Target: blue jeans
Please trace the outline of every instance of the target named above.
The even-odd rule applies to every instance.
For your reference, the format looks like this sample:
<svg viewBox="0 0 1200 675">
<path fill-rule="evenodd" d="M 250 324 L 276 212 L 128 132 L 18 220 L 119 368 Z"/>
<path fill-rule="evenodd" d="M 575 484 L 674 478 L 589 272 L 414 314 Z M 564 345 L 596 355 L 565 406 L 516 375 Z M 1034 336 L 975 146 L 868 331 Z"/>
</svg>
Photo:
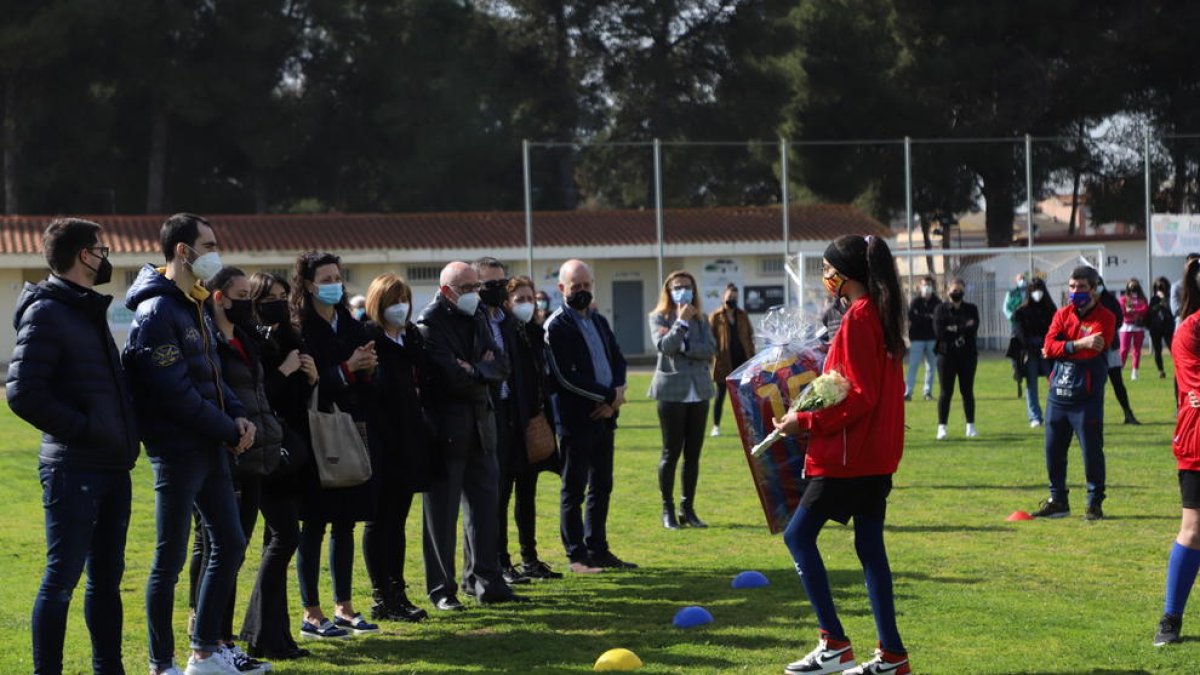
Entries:
<svg viewBox="0 0 1200 675">
<path fill-rule="evenodd" d="M 1025 374 L 1026 386 L 1025 396 L 1026 400 L 1028 420 L 1042 422 L 1043 418 L 1038 391 L 1038 381 L 1042 374 L 1042 366 L 1045 362 L 1040 354 L 1030 354 L 1026 362 L 1026 370 Z"/>
<path fill-rule="evenodd" d="M 913 393 L 917 369 L 923 360 L 925 365 L 924 394 L 931 394 L 934 377 L 936 358 L 935 352 L 936 340 L 912 340 L 910 346 L 908 370 L 906 376 L 906 384 L 905 393 L 907 397 Z"/>
<path fill-rule="evenodd" d="M 130 516 L 131 490 L 130 474 L 125 471 L 88 471 L 43 464 L 38 467 L 42 486 L 47 550 L 45 573 L 32 610 L 33 673 L 42 675 L 62 673 L 63 647 L 70 599 L 86 565 L 88 576 L 84 600 L 84 613 L 92 643 L 92 670 L 98 674 L 123 674 L 121 648 L 123 609 L 120 594 L 127 531 Z"/>
<path fill-rule="evenodd" d="M 148 620 L 151 667 L 164 668 L 173 662 L 175 645 L 172 627 L 175 587 L 187 556 L 193 505 L 200 511 L 211 547 L 207 565 L 200 583 L 196 605 L 195 626 L 190 645 L 193 650 L 214 651 L 220 644 L 222 618 L 243 559 L 246 543 L 232 482 L 226 450 L 215 448 L 211 451 L 190 453 L 168 459 L 151 459 L 155 474 L 157 543 L 146 592 L 146 611 Z"/>
<path fill-rule="evenodd" d="M 1045 456 L 1050 486 L 1050 497 L 1057 502 L 1066 503 L 1069 491 L 1066 485 L 1067 457 L 1072 435 L 1078 438 L 1082 450 L 1089 505 L 1100 505 L 1105 497 L 1106 466 L 1103 451 L 1103 398 L 1098 396 L 1096 400 L 1070 406 L 1059 405 L 1052 401 L 1048 401 L 1045 437 Z"/>
</svg>

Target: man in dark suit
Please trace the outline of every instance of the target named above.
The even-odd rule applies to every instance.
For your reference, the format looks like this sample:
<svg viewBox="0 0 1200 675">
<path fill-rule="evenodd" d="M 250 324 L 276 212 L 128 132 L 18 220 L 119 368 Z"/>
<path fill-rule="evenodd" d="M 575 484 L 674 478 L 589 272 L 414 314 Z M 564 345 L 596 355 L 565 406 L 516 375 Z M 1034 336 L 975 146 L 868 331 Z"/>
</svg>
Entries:
<svg viewBox="0 0 1200 675">
<path fill-rule="evenodd" d="M 438 610 L 459 610 L 464 608 L 456 597 L 455 548 L 460 501 L 465 501 L 464 525 L 466 562 L 462 588 L 484 604 L 526 599 L 515 595 L 502 577 L 498 564 L 497 537 L 498 468 L 496 456 L 496 426 L 489 388 L 507 378 L 509 364 L 492 340 L 483 314 L 479 309 L 481 283 L 475 270 L 467 263 L 451 262 L 441 272 L 439 292 L 421 313 L 417 325 L 424 339 L 431 371 L 425 385 L 446 473 L 424 496 L 424 555 L 428 594 Z"/>
<path fill-rule="evenodd" d="M 594 573 L 606 568 L 636 568 L 635 564 L 622 561 L 609 550 L 606 526 L 613 476 L 614 434 L 618 411 L 625 401 L 626 363 L 607 321 L 592 308 L 593 275 L 589 267 L 580 260 L 569 260 L 560 267 L 558 286 L 564 298 L 564 306 L 555 311 L 546 324 L 547 359 L 558 384 L 553 400 L 562 453 L 561 533 L 572 572 Z M 586 496 L 587 505 L 586 523 L 581 509 Z"/>
</svg>

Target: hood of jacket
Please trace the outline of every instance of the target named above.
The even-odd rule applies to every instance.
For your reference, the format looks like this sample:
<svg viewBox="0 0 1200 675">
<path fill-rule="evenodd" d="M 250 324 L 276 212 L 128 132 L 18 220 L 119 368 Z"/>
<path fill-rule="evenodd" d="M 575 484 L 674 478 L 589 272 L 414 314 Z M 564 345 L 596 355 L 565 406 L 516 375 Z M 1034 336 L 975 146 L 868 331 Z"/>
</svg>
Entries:
<svg viewBox="0 0 1200 675">
<path fill-rule="evenodd" d="M 144 301 L 155 297 L 175 295 L 181 299 L 187 297 L 175 282 L 165 276 L 166 268 L 147 264 L 139 271 L 138 275 L 128 290 L 125 297 L 125 305 L 128 309 L 136 311 L 137 307 Z M 188 295 L 193 299 L 202 303 L 210 293 L 197 281 Z"/>
<path fill-rule="evenodd" d="M 53 299 L 82 310 L 94 318 L 104 317 L 112 300 L 112 296 L 104 295 L 75 286 L 55 275 L 51 275 L 45 280 L 36 284 L 25 283 L 17 302 L 13 320 L 13 328 L 18 330 L 21 319 L 31 305 L 42 299 Z"/>
</svg>

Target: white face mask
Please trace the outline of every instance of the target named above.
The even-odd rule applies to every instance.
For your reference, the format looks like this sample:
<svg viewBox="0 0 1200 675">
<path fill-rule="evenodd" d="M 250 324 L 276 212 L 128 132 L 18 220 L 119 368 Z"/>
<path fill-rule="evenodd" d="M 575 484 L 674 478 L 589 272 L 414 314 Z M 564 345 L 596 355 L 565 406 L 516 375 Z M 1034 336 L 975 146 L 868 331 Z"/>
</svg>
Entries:
<svg viewBox="0 0 1200 675">
<path fill-rule="evenodd" d="M 457 309 L 468 316 L 474 316 L 480 300 L 480 294 L 475 292 L 460 295 L 456 302 Z"/>
<path fill-rule="evenodd" d="M 222 269 L 223 265 L 217 252 L 213 251 L 199 256 L 195 260 L 189 263 L 194 275 L 203 282 L 209 281 Z M 197 253 L 195 249 L 191 249 Z"/>
<path fill-rule="evenodd" d="M 1031 297 L 1034 302 L 1040 302 L 1044 296 L 1044 292 L 1040 290 L 1035 290 L 1031 292 Z"/>
<path fill-rule="evenodd" d="M 933 292 L 933 287 L 926 285 L 922 285 L 920 289 L 921 296 L 926 298 L 931 296 Z"/>
<path fill-rule="evenodd" d="M 390 306 L 384 310 L 384 319 L 386 323 L 396 327 L 402 327 L 406 325 L 409 314 L 410 306 L 406 303 L 398 303 Z"/>
<path fill-rule="evenodd" d="M 528 323 L 532 318 L 536 308 L 534 303 L 530 302 L 520 302 L 513 305 L 511 310 L 514 317 L 522 324 Z"/>
</svg>

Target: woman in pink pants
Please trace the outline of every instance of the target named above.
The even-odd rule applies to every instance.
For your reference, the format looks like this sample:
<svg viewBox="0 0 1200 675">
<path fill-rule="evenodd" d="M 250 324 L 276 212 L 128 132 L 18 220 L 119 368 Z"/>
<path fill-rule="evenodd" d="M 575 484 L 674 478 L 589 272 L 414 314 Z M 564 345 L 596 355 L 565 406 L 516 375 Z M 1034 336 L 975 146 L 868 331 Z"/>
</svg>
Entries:
<svg viewBox="0 0 1200 675">
<path fill-rule="evenodd" d="M 1121 300 L 1121 308 L 1123 312 L 1123 322 L 1119 330 L 1121 364 L 1123 368 L 1132 349 L 1133 361 L 1131 380 L 1137 380 L 1144 337 L 1143 327 L 1148 310 L 1148 302 L 1138 279 L 1131 277 Z"/>
</svg>

